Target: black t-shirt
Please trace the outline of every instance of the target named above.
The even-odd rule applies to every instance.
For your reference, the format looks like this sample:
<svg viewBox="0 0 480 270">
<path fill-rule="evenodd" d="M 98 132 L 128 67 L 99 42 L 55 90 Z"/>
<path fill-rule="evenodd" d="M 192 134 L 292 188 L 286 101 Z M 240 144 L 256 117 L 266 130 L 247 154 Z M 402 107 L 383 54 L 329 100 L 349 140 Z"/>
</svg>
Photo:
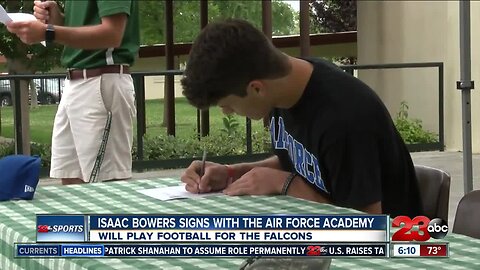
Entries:
<svg viewBox="0 0 480 270">
<path fill-rule="evenodd" d="M 362 82 L 331 63 L 318 59 L 305 59 L 314 65 L 313 73 L 300 100 L 291 109 L 274 109 L 270 124 L 273 146 L 284 169 L 290 171 L 296 170 L 300 175 L 333 203 L 337 205 L 355 208 L 362 208 L 381 200 L 383 213 L 394 216 L 405 215 L 412 217 L 423 213 L 414 167 L 410 155 L 385 106 L 373 90 Z"/>
</svg>

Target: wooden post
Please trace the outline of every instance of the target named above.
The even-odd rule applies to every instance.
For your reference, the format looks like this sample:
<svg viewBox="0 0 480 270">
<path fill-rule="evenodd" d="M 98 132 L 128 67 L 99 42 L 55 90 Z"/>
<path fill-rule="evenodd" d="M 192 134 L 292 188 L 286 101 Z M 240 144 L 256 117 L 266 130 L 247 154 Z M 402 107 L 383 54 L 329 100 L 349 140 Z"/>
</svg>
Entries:
<svg viewBox="0 0 480 270">
<path fill-rule="evenodd" d="M 309 16 L 309 1 L 300 1 L 300 54 L 302 57 L 309 56 L 310 44 L 310 35 L 309 31 L 310 26 L 309 25 L 310 21 Z"/>
<path fill-rule="evenodd" d="M 166 50 L 166 70 L 174 70 L 174 52 L 173 47 L 174 43 L 173 26 L 173 0 L 168 0 L 164 3 L 166 4 L 165 8 L 166 42 L 165 48 Z M 164 106 L 167 106 L 167 134 L 170 135 L 175 136 L 175 109 L 174 74 L 168 74 L 165 78 L 165 84 L 166 88 L 164 100 Z"/>
<path fill-rule="evenodd" d="M 202 137 L 210 135 L 209 134 L 209 111 L 210 110 L 206 109 L 201 111 L 201 118 L 200 116 L 201 122 L 201 129 L 200 127 Z M 201 28 L 203 29 L 208 23 L 208 0 L 201 0 L 200 3 L 200 16 Z"/>
</svg>

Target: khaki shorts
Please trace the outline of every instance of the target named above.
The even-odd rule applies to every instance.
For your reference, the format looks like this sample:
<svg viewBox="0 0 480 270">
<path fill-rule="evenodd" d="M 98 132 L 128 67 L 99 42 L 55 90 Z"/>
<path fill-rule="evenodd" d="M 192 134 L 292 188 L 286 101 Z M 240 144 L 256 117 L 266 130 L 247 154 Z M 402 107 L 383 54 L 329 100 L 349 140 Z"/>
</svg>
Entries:
<svg viewBox="0 0 480 270">
<path fill-rule="evenodd" d="M 79 178 L 88 183 L 101 143 L 107 118 L 107 111 L 112 111 L 112 122 L 104 159 L 97 176 L 97 181 L 131 178 L 132 157 L 131 152 L 133 137 L 133 120 L 136 114 L 133 80 L 129 74 L 103 74 L 103 75 L 87 79 L 65 80 L 65 89 L 55 117 L 52 139 L 52 153 L 50 177 L 55 178 Z"/>
</svg>

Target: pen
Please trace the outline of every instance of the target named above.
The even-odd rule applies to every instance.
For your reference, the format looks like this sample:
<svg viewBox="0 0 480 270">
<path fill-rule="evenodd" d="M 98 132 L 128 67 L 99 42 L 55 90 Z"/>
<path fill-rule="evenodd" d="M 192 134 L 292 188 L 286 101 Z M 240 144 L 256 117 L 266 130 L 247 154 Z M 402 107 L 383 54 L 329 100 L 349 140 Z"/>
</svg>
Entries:
<svg viewBox="0 0 480 270">
<path fill-rule="evenodd" d="M 201 177 L 204 175 L 205 171 L 205 166 L 207 153 L 206 149 L 204 149 L 202 159 L 202 163 L 201 167 L 200 176 Z"/>
<path fill-rule="evenodd" d="M 203 178 L 203 176 L 205 172 L 205 166 L 207 153 L 206 148 L 204 148 L 203 152 L 201 168 L 200 169 L 200 181 L 202 176 Z M 198 189 L 200 193 L 200 188 L 199 186 Z M 200 184 L 198 185 L 200 186 Z"/>
</svg>

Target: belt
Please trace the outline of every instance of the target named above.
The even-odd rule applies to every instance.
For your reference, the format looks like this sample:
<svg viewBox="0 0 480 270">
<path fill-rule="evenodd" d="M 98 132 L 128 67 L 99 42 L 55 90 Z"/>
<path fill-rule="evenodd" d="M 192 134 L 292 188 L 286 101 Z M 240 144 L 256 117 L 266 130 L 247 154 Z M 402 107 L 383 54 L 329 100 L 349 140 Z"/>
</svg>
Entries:
<svg viewBox="0 0 480 270">
<path fill-rule="evenodd" d="M 129 74 L 129 66 L 125 65 L 108 65 L 100 67 L 89 69 L 73 69 L 67 70 L 67 79 L 69 80 L 86 79 L 99 76 L 103 74 L 114 73 L 118 73 Z"/>
</svg>

